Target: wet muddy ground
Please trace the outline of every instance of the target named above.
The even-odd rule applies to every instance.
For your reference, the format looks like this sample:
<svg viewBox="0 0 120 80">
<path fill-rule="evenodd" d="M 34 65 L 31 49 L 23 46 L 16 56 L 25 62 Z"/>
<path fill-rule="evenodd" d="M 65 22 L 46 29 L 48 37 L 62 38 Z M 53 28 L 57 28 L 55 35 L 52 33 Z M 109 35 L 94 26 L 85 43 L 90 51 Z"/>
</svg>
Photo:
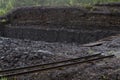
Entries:
<svg viewBox="0 0 120 80">
<path fill-rule="evenodd" d="M 120 36 L 118 35 L 116 36 L 110 37 L 99 41 L 105 41 L 100 45 L 92 46 L 90 47 L 79 44 L 71 43 L 50 43 L 42 41 L 21 40 L 19 39 L 6 38 L 0 37 L 0 68 L 1 70 L 5 69 L 9 69 L 19 67 L 29 66 L 32 65 L 46 63 L 63 60 L 70 59 L 87 55 L 99 53 L 99 52 L 103 54 L 104 55 L 110 54 L 114 54 L 116 55 L 114 58 L 106 59 L 99 61 L 78 65 L 62 68 L 54 70 L 42 72 L 43 73 L 38 73 L 28 74 L 21 76 L 16 77 L 17 79 L 18 80 L 120 80 Z"/>
</svg>

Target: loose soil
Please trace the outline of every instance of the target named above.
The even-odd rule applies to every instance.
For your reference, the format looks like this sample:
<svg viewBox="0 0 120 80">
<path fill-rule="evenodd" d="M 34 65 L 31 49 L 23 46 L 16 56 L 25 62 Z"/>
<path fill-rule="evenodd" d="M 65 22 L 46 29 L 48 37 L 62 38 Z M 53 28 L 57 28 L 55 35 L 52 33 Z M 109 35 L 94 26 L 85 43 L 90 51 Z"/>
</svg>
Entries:
<svg viewBox="0 0 120 80">
<path fill-rule="evenodd" d="M 77 65 L 63 68 L 49 71 L 41 72 L 43 73 L 38 73 L 28 74 L 17 77 L 16 76 L 17 80 L 119 80 L 120 78 L 120 36 L 118 35 L 103 39 L 99 41 L 105 41 L 100 45 L 98 45 L 90 47 L 85 47 L 84 45 L 72 43 L 50 43 L 42 41 L 38 41 L 22 40 L 18 39 L 6 38 L 0 37 L 0 66 L 1 70 L 6 69 L 8 69 L 20 67 L 29 66 L 37 64 L 47 63 L 57 61 L 63 60 L 70 59 L 87 55 L 99 53 L 99 52 L 103 54 L 103 55 L 114 54 L 116 55 L 116 57 L 99 61 Z"/>
</svg>

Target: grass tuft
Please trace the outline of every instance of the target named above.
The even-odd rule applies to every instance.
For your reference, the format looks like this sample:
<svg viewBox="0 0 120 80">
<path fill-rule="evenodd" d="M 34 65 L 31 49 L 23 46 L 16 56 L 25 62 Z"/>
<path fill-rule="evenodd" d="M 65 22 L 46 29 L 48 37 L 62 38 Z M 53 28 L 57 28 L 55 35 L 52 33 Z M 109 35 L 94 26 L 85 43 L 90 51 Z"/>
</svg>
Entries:
<svg viewBox="0 0 120 80">
<path fill-rule="evenodd" d="M 0 80 L 9 80 L 6 78 L 0 78 Z"/>
</svg>

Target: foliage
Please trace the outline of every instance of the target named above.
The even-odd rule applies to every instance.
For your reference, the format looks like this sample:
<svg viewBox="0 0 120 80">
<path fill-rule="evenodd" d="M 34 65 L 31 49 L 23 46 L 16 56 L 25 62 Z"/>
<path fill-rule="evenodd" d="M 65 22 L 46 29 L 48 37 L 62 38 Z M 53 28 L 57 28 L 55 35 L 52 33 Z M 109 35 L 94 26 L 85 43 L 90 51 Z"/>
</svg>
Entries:
<svg viewBox="0 0 120 80">
<path fill-rule="evenodd" d="M 1 78 L 0 80 L 9 80 L 6 78 Z"/>
<path fill-rule="evenodd" d="M 13 8 L 14 8 L 14 6 L 15 0 L 0 0 L 0 15 L 4 14 L 9 10 Z"/>
<path fill-rule="evenodd" d="M 97 3 L 111 2 L 120 1 L 120 0 L 0 0 L 0 15 L 3 15 L 4 14 L 11 9 L 15 7 L 28 6 L 34 6 L 32 5 L 37 6 L 76 6 L 85 5 L 89 5 Z"/>
</svg>

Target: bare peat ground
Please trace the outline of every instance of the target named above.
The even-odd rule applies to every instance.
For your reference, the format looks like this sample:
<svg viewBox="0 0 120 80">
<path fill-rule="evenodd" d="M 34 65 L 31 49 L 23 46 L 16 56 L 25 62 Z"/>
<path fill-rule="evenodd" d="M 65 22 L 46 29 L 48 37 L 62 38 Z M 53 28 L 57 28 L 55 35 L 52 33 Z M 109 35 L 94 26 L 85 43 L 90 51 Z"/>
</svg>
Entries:
<svg viewBox="0 0 120 80">
<path fill-rule="evenodd" d="M 115 54 L 116 56 L 116 57 L 99 61 L 88 63 L 87 63 L 80 65 L 76 65 L 68 67 L 62 68 L 55 70 L 47 71 L 40 73 L 36 73 L 28 74 L 16 77 L 13 77 L 17 80 L 120 80 L 120 37 L 118 34 L 117 36 L 111 37 L 101 40 L 99 41 L 104 41 L 101 45 L 89 47 L 85 47 L 85 46 L 79 44 L 69 43 L 51 43 L 40 41 L 21 40 L 19 39 L 6 38 L 0 37 L 0 68 L 1 70 L 5 69 L 9 69 L 13 68 L 20 67 L 28 66 L 36 64 L 48 63 L 50 62 L 64 60 L 79 57 L 92 54 L 98 53 L 100 52 L 104 54 L 104 55 L 111 54 Z"/>
<path fill-rule="evenodd" d="M 118 33 L 119 35 L 120 25 L 120 5 L 119 3 L 117 4 L 110 4 L 96 5 L 92 7 L 89 6 L 85 8 L 57 8 L 31 7 L 19 8 L 12 11 L 5 16 L 1 17 L 0 19 L 2 20 L 6 20 L 5 22 L 1 22 L 0 27 L 1 25 L 1 29 L 0 31 L 4 37 L 2 37 L 0 37 L 0 68 L 1 70 L 8 69 L 13 69 L 19 67 L 32 66 L 30 65 L 40 64 L 59 61 L 69 59 L 75 58 L 79 57 L 98 53 L 102 53 L 104 55 L 110 54 L 114 54 L 117 55 L 113 58 L 106 59 L 99 61 L 87 63 L 84 64 L 71 66 L 54 70 L 36 73 L 29 74 L 18 76 L 12 78 L 8 78 L 8 80 L 120 80 L 120 35 L 113 36 L 105 39 L 102 39 L 104 35 L 103 32 L 104 32 L 106 36 L 113 35 Z M 84 43 L 84 41 L 89 41 L 95 38 L 99 38 L 98 44 L 99 42 L 101 43 L 97 45 L 93 45 L 97 43 L 84 44 L 86 45 L 84 45 L 72 43 L 62 43 L 56 42 L 52 43 L 48 42 L 43 42 L 47 39 L 51 41 L 51 39 L 56 38 L 50 36 L 54 36 L 53 34 L 47 35 L 50 33 L 48 33 L 44 35 L 44 33 L 48 32 L 48 28 L 67 29 L 73 29 L 73 30 L 74 31 L 72 34 L 66 35 L 62 34 L 60 38 L 58 38 L 58 41 L 63 39 L 63 41 L 69 40 L 68 38 L 74 37 L 70 40 L 78 40 L 82 39 Z M 81 30 L 91 37 L 79 36 L 82 38 L 78 38 L 78 34 L 74 36 L 73 37 L 74 32 L 76 32 L 74 29 L 77 30 Z M 41 28 L 45 28 L 46 32 L 42 33 L 37 32 L 33 30 L 35 26 L 33 25 L 39 25 L 38 29 Z M 45 37 L 44 41 L 38 41 L 24 40 L 27 39 L 32 39 L 29 37 L 37 37 L 35 38 L 42 37 L 40 36 Z M 6 38 L 5 39 L 5 37 L 9 37 L 19 38 L 21 39 Z M 16 30 L 15 26 L 18 26 L 17 30 Z M 93 33 L 97 31 L 98 31 L 100 33 Z M 26 28 L 27 27 L 29 28 L 28 32 Z M 56 33 L 57 29 L 55 32 L 55 36 L 56 36 Z M 98 30 L 103 31 L 102 33 Z M 19 28 L 20 25 L 22 29 Z M 65 32 L 65 34 L 69 34 L 68 33 Z M 91 36 L 90 35 L 89 33 L 91 33 Z M 52 29 L 51 32 L 53 32 Z M 57 27 L 52 27 L 55 26 Z M 82 35 L 84 34 L 79 34 Z"/>
</svg>

